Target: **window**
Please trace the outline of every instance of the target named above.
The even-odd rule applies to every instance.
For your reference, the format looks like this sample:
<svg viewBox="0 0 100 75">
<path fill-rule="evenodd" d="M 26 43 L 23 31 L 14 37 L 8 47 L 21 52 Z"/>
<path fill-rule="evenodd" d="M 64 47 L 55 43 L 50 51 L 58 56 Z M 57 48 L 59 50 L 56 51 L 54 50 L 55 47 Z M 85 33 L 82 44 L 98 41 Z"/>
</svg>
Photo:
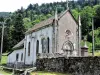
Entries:
<svg viewBox="0 0 100 75">
<path fill-rule="evenodd" d="M 36 46 L 36 54 L 39 53 L 39 41 L 37 39 Z"/>
<path fill-rule="evenodd" d="M 18 61 L 19 55 L 17 52 L 16 57 L 16 61 Z"/>
<path fill-rule="evenodd" d="M 50 40 L 48 36 L 47 41 L 47 48 L 49 54 L 49 50 Z"/>
<path fill-rule="evenodd" d="M 28 56 L 30 56 L 30 43 L 29 41 L 28 48 Z"/>
<path fill-rule="evenodd" d="M 21 55 L 21 62 L 23 59 L 23 52 Z"/>
<path fill-rule="evenodd" d="M 69 30 L 67 30 L 65 31 L 66 35 L 67 36 L 71 35 L 71 31 Z"/>
<path fill-rule="evenodd" d="M 44 38 L 43 37 L 41 41 L 42 45 L 42 53 L 46 53 L 47 51 L 47 40 Z"/>
</svg>

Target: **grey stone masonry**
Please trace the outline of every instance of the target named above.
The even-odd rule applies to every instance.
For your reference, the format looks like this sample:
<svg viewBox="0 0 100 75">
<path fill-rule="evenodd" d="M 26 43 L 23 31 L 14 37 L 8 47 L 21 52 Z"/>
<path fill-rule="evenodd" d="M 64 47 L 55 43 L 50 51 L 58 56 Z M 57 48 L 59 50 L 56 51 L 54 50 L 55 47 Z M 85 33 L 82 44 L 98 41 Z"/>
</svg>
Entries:
<svg viewBox="0 0 100 75">
<path fill-rule="evenodd" d="M 51 58 L 37 59 L 37 64 L 36 62 L 37 70 L 40 71 L 49 71 L 58 72 L 71 73 L 73 75 L 100 75 L 100 57 L 70 57 L 68 58 L 60 57 L 58 58 Z"/>
</svg>

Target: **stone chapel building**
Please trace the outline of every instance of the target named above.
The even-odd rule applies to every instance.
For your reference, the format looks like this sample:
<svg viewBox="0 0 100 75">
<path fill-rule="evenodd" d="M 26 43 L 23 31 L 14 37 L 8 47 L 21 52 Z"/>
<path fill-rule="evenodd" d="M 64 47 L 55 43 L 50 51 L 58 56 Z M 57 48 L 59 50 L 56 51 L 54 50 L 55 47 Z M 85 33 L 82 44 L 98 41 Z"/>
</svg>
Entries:
<svg viewBox="0 0 100 75">
<path fill-rule="evenodd" d="M 9 54 L 8 59 L 8 64 L 12 63 L 14 64 L 17 60 L 17 62 L 21 62 L 27 65 L 32 65 L 34 66 L 36 62 L 36 59 L 44 58 L 48 58 L 65 57 L 63 56 L 68 57 L 74 57 L 81 56 L 80 42 L 81 38 L 81 29 L 80 16 L 79 18 L 79 22 L 76 21 L 69 9 L 67 9 L 67 10 L 59 14 L 57 14 L 57 9 L 55 13 L 55 14 L 56 15 L 39 23 L 33 26 L 33 28 L 29 29 L 25 34 L 25 38 L 23 40 L 13 47 L 14 51 L 13 52 Z"/>
</svg>

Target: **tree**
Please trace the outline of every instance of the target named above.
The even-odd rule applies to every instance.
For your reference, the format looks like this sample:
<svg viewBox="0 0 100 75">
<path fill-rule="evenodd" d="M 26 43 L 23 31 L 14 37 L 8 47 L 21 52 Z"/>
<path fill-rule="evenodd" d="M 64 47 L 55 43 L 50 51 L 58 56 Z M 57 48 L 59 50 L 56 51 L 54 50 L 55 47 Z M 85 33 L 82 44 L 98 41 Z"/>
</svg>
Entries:
<svg viewBox="0 0 100 75">
<path fill-rule="evenodd" d="M 4 33 L 4 43 L 3 52 L 9 51 L 12 47 L 12 41 L 11 43 L 12 39 L 11 30 L 10 28 L 12 23 L 10 18 L 9 18 L 5 20 L 6 24 L 5 25 L 6 27 Z"/>
<path fill-rule="evenodd" d="M 82 28 L 82 35 L 86 35 L 89 31 L 90 27 L 91 29 L 92 23 L 92 17 L 94 16 L 93 13 L 93 8 L 89 7 L 91 6 L 86 6 L 86 8 L 85 6 L 81 12 L 81 16 Z"/>
<path fill-rule="evenodd" d="M 78 17 L 79 13 L 75 8 L 74 10 L 73 8 L 72 13 L 76 20 L 78 20 Z"/>
<path fill-rule="evenodd" d="M 32 10 L 33 9 L 33 5 L 31 3 L 26 10 Z"/>
<path fill-rule="evenodd" d="M 94 5 L 94 11 L 95 9 L 94 16 L 95 14 L 94 20 L 95 24 L 94 22 L 95 25 L 95 29 L 96 28 L 100 27 L 100 5 L 96 5 L 95 7 Z"/>
<path fill-rule="evenodd" d="M 25 28 L 24 27 L 23 22 L 23 18 L 21 14 L 19 13 L 17 14 L 16 15 L 14 21 L 14 26 L 12 34 L 13 42 L 14 45 L 21 41 L 24 37 Z"/>
</svg>

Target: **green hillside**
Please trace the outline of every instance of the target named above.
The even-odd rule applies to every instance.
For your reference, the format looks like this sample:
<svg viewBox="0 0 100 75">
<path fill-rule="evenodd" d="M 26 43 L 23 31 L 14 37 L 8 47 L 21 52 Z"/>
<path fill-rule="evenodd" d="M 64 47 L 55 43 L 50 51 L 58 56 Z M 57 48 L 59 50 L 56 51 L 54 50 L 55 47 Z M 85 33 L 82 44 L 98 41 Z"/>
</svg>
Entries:
<svg viewBox="0 0 100 75">
<path fill-rule="evenodd" d="M 9 17 L 10 16 L 10 12 L 0 12 L 0 17 Z"/>
</svg>

